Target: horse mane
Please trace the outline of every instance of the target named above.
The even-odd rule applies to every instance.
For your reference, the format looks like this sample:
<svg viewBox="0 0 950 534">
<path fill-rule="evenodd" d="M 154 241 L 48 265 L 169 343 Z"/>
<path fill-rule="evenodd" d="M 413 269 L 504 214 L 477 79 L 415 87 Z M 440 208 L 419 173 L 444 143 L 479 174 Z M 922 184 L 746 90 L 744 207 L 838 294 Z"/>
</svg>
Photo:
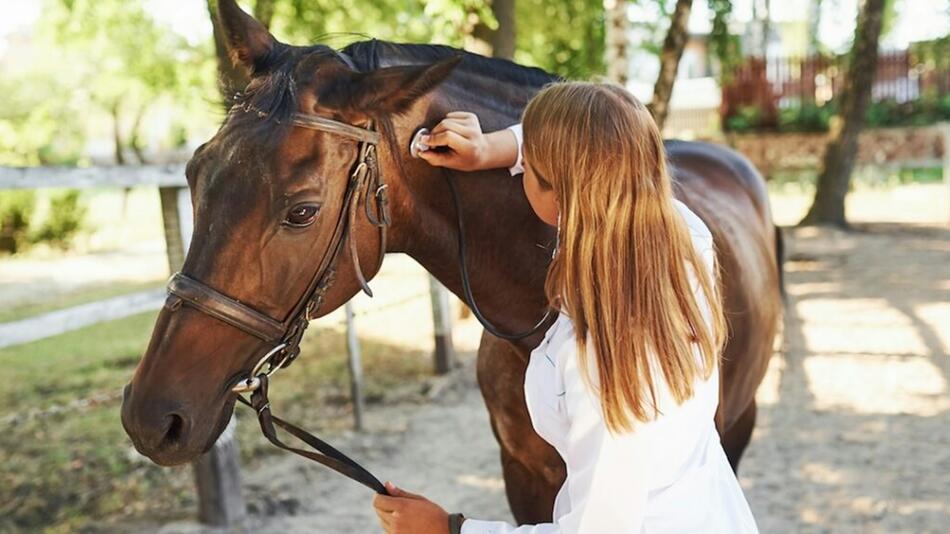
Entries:
<svg viewBox="0 0 950 534">
<path fill-rule="evenodd" d="M 464 56 L 456 71 L 521 88 L 533 94 L 544 85 L 562 79 L 539 68 L 523 66 L 505 59 L 487 57 L 445 45 L 397 43 L 371 39 L 353 43 L 339 50 L 323 45 L 300 47 L 278 43 L 259 66 L 260 75 L 255 77 L 253 86 L 234 96 L 229 116 L 221 126 L 222 133 L 249 138 L 256 144 L 273 146 L 284 138 L 298 102 L 298 87 L 294 72 L 299 61 L 317 56 L 332 57 L 357 70 L 368 71 L 385 66 L 432 63 L 458 55 Z M 376 118 L 383 128 L 387 142 L 394 151 L 398 151 L 390 117 L 382 116 Z M 453 83 L 451 75 L 445 83 Z"/>
<path fill-rule="evenodd" d="M 433 63 L 453 56 L 462 55 L 463 59 L 456 69 L 497 81 L 534 88 L 539 88 L 546 84 L 561 80 L 558 76 L 549 73 L 539 68 L 523 66 L 506 59 L 487 57 L 447 45 L 400 43 L 372 39 L 351 44 L 339 51 L 350 57 L 361 68 L 371 70 L 379 67 L 380 60 L 390 59 L 392 64 L 404 64 Z"/>
</svg>

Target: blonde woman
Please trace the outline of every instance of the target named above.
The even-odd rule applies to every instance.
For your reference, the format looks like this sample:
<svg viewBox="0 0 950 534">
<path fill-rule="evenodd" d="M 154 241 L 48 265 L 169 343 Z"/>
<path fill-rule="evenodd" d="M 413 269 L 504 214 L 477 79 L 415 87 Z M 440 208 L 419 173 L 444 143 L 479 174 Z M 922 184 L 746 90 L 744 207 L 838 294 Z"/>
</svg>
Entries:
<svg viewBox="0 0 950 534">
<path fill-rule="evenodd" d="M 558 451 L 567 466 L 567 477 L 556 498 L 551 523 L 516 527 L 505 522 L 480 520 L 447 513 L 433 502 L 388 484 L 392 497 L 376 496 L 374 506 L 385 531 L 390 534 L 539 534 L 740 533 L 758 532 L 751 512 L 723 451 L 713 422 L 719 395 L 718 357 L 726 335 L 712 236 L 703 222 L 682 203 L 673 198 L 661 135 L 646 108 L 624 89 L 608 84 L 564 83 L 546 87 L 526 106 L 522 125 L 483 135 L 475 115 L 453 111 L 432 131 L 427 144 L 445 149 L 422 153 L 430 164 L 465 170 L 511 166 L 511 174 L 524 173 L 524 190 L 533 209 L 543 221 L 558 228 L 558 245 L 545 283 L 549 301 L 562 312 L 530 356 L 524 384 L 526 402 L 535 431 Z"/>
</svg>

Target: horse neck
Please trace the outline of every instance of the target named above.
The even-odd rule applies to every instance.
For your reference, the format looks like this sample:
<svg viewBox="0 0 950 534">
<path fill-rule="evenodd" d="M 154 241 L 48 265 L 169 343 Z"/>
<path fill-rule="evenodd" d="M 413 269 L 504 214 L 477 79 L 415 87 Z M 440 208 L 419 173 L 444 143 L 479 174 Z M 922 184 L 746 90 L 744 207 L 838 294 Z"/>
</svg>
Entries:
<svg viewBox="0 0 950 534">
<path fill-rule="evenodd" d="M 452 172 L 458 189 L 465 226 L 465 241 L 468 253 L 467 265 L 473 292 L 479 308 L 500 329 L 508 332 L 523 331 L 534 325 L 545 312 L 544 282 L 555 232 L 534 215 L 524 195 L 520 178 L 510 176 L 506 169 L 472 173 Z M 404 252 L 416 260 L 450 290 L 464 300 L 460 271 L 457 214 L 447 181 L 446 170 L 435 168 L 406 154 L 386 154 L 386 169 L 396 176 L 390 181 L 393 197 L 393 219 L 390 252 Z M 420 124 L 433 124 L 447 112 L 444 95 L 435 95 L 419 106 L 421 114 L 411 113 L 394 124 L 400 147 L 408 145 L 410 136 Z M 468 108 L 492 124 L 514 120 L 501 118 L 491 111 Z M 536 344 L 538 335 L 517 343 L 527 349 Z M 397 156 L 403 158 L 401 164 L 394 161 Z M 418 121 L 417 116 L 427 117 Z"/>
<path fill-rule="evenodd" d="M 466 59 L 446 81 L 391 124 L 396 147 L 386 144 L 382 156 L 389 173 L 393 199 L 393 222 L 389 252 L 406 252 L 464 301 L 459 259 L 457 215 L 443 169 L 438 169 L 410 156 L 407 149 L 412 135 L 421 126 L 433 126 L 449 111 L 464 110 L 476 113 L 485 131 L 495 131 L 517 122 L 522 110 L 541 85 L 555 79 L 541 71 L 466 53 Z M 501 169 L 475 173 L 455 173 L 466 228 L 467 266 L 472 289 L 479 308 L 497 327 L 508 332 L 525 331 L 540 319 L 546 309 L 544 283 L 555 231 L 535 216 L 524 195 L 521 180 Z M 368 68 L 420 62 L 419 54 L 438 53 L 457 53 L 445 48 L 375 42 L 366 42 L 350 48 Z M 541 333 L 515 343 L 525 349 L 536 345 Z"/>
</svg>

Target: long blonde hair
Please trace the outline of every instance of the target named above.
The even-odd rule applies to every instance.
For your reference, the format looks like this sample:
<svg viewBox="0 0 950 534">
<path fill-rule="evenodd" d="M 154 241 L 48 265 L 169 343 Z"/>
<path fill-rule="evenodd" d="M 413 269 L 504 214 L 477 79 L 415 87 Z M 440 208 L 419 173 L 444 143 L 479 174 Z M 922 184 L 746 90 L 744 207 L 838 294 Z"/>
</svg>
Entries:
<svg viewBox="0 0 950 534">
<path fill-rule="evenodd" d="M 524 157 L 543 186 L 556 190 L 560 213 L 560 245 L 547 276 L 546 292 L 553 305 L 562 308 L 573 322 L 586 381 L 590 385 L 586 346 L 588 334 L 596 359 L 601 403 L 607 427 L 616 432 L 633 429 L 634 420 L 648 421 L 657 415 L 657 391 L 650 371 L 650 354 L 654 353 L 674 399 L 680 404 L 692 396 L 695 377 L 709 378 L 727 335 L 719 288 L 693 245 L 689 229 L 674 207 L 661 134 L 646 107 L 624 89 L 610 84 L 572 82 L 548 85 L 529 104 L 524 113 Z M 712 320 L 707 324 L 689 281 L 688 264 L 693 268 L 710 308 Z M 693 354 L 693 342 L 703 355 L 699 363 Z"/>
</svg>

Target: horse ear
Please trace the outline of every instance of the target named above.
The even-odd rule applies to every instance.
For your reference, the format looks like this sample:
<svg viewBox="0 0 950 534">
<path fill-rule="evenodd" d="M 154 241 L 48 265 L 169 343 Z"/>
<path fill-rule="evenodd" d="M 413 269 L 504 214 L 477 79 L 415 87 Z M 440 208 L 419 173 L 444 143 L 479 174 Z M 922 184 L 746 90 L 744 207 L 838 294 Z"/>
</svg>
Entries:
<svg viewBox="0 0 950 534">
<path fill-rule="evenodd" d="M 457 55 L 429 65 L 419 65 L 387 67 L 364 73 L 355 73 L 343 84 L 332 84 L 318 95 L 318 101 L 322 105 L 335 109 L 371 113 L 398 114 L 404 112 L 418 99 L 440 84 L 462 60 L 463 55 Z"/>
<path fill-rule="evenodd" d="M 276 40 L 262 24 L 241 9 L 235 0 L 218 0 L 218 16 L 229 55 L 234 65 L 243 67 L 252 75 L 266 69 L 266 61 L 277 42 Z"/>
</svg>

